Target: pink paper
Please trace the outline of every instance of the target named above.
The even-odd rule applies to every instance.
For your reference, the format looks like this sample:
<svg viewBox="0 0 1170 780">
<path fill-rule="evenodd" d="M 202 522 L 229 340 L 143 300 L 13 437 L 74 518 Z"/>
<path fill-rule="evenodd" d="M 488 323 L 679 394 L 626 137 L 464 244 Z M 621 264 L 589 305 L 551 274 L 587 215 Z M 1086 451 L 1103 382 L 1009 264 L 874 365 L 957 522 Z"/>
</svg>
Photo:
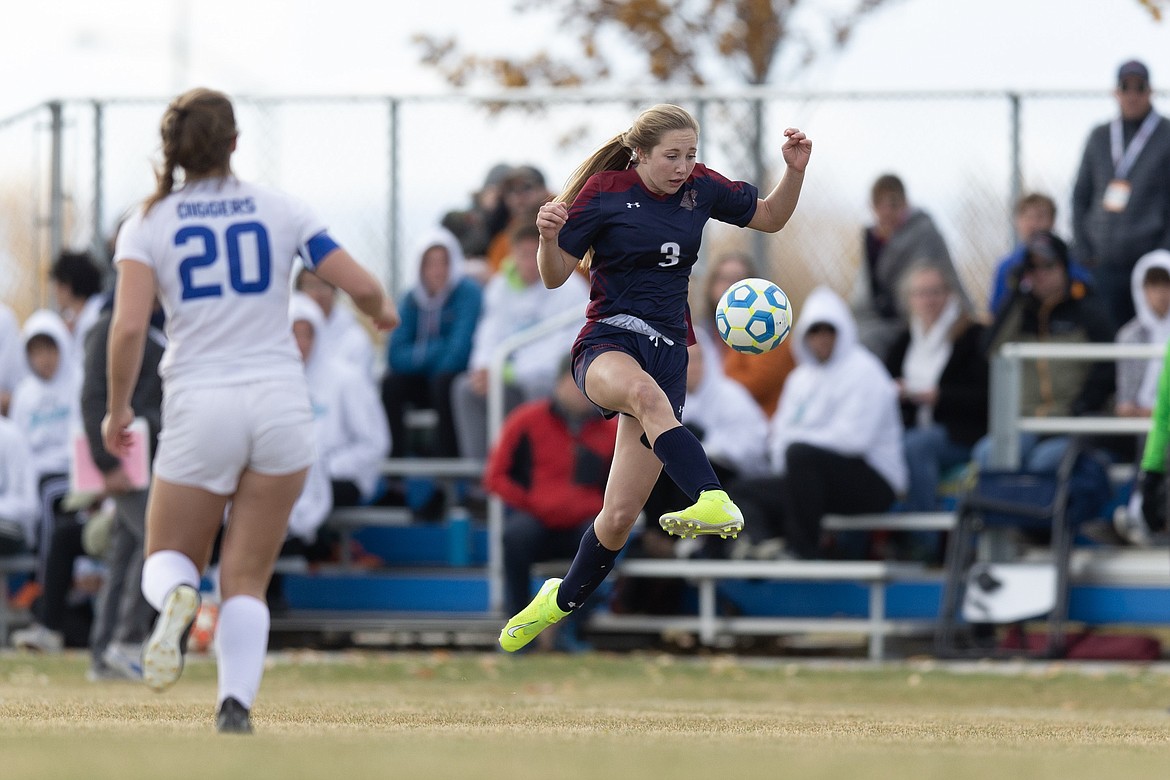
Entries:
<svg viewBox="0 0 1170 780">
<path fill-rule="evenodd" d="M 131 436 L 131 443 L 128 452 L 120 461 L 134 489 L 147 489 L 150 479 L 149 428 L 145 418 L 136 418 L 127 430 Z M 70 492 L 85 493 L 102 493 L 105 488 L 104 477 L 92 459 L 87 438 L 83 431 L 77 431 L 73 437 L 70 476 Z"/>
</svg>

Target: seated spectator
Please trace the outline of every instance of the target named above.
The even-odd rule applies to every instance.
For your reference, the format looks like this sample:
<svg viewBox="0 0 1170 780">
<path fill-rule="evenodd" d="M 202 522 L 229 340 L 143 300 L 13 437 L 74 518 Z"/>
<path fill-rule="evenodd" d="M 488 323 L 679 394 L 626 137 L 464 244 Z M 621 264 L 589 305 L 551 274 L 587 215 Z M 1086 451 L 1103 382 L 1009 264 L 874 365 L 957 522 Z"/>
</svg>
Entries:
<svg viewBox="0 0 1170 780">
<path fill-rule="evenodd" d="M 41 309 L 30 315 L 22 331 L 28 373 L 17 386 L 13 396 L 10 415 L 28 443 L 41 501 L 40 524 L 34 543 L 43 562 L 48 553 L 48 544 L 57 523 L 57 511 L 61 500 L 68 492 L 71 437 L 71 424 L 79 415 L 79 397 L 71 337 L 62 319 L 53 311 Z"/>
<path fill-rule="evenodd" d="M 568 353 L 584 321 L 585 307 L 589 299 L 588 285 L 580 275 L 573 275 L 560 287 L 548 289 L 541 281 L 537 259 L 539 235 L 535 222 L 522 224 L 512 231 L 512 255 L 490 279 L 484 292 L 483 308 L 476 329 L 468 371 L 456 378 L 452 390 L 452 406 L 462 457 L 486 458 L 488 448 L 487 405 L 490 366 L 494 351 L 507 338 L 567 311 L 576 310 L 581 315 L 578 319 L 525 345 L 514 353 L 504 368 L 504 391 L 505 413 L 524 401 L 550 396 L 556 380 L 557 356 Z"/>
<path fill-rule="evenodd" d="M 296 277 L 295 289 L 311 298 L 321 309 L 324 319 L 324 327 L 317 335 L 317 341 L 323 351 L 333 356 L 339 361 L 358 368 L 362 376 L 368 377 L 372 385 L 376 383 L 374 347 L 370 335 L 354 315 L 351 309 L 339 298 L 337 288 L 308 269 L 301 268 Z"/>
<path fill-rule="evenodd" d="M 1131 278 L 1131 286 L 1136 316 L 1121 326 L 1116 335 L 1116 342 L 1124 344 L 1152 344 L 1165 345 L 1170 338 L 1170 250 L 1158 249 L 1144 255 L 1135 266 Z M 1116 361 L 1116 378 L 1115 413 L 1122 417 L 1150 417 L 1156 396 L 1158 381 L 1162 371 L 1161 357 L 1149 359 L 1127 359 Z"/>
<path fill-rule="evenodd" d="M 1100 343 L 1113 341 L 1114 329 L 1105 311 L 1090 289 L 1070 277 L 1068 248 L 1064 241 L 1050 232 L 1040 231 L 1028 242 L 1026 258 L 1012 286 L 1012 296 L 997 316 L 988 333 L 988 355 L 993 356 L 1002 344 L 1010 342 L 1043 343 Z M 1020 409 L 1023 416 L 1074 416 L 1106 412 L 1115 384 L 1114 367 L 1111 362 L 1096 362 L 1029 360 L 1022 363 Z M 1033 433 L 1021 432 L 1019 465 L 1022 470 L 1047 473 L 1055 472 L 1069 444 L 1069 436 L 1059 435 L 1042 437 Z M 981 467 L 990 467 L 991 441 L 986 435 L 974 447 L 973 460 Z"/>
<path fill-rule="evenodd" d="M 821 522 L 825 513 L 856 514 L 887 511 L 907 486 L 906 464 L 902 452 L 902 430 L 896 387 L 882 363 L 859 343 L 855 323 L 844 301 L 827 287 L 816 288 L 801 308 L 792 336 L 797 366 L 787 379 L 769 431 L 772 476 L 737 482 L 727 489 L 745 516 L 745 531 L 756 546 L 754 554 L 770 548 L 787 557 L 812 558 L 850 555 L 833 549 L 822 541 Z M 782 549 L 771 540 L 783 537 Z"/>
<path fill-rule="evenodd" d="M 501 498 L 506 508 L 503 544 L 505 611 L 516 612 L 524 608 L 532 596 L 530 567 L 539 561 L 574 558 L 582 536 L 602 507 L 603 496 L 616 442 L 617 420 L 605 420 L 577 388 L 567 356 L 560 361 L 557 380 L 551 398 L 533 401 L 518 406 L 506 419 L 486 464 L 483 485 L 488 492 Z"/>
<path fill-rule="evenodd" d="M 40 504 L 37 491 L 36 476 L 28 446 L 20 429 L 7 417 L 0 416 L 0 555 L 14 555 L 24 553 L 32 548 L 36 535 Z"/>
<path fill-rule="evenodd" d="M 898 292 L 904 274 L 913 263 L 926 262 L 937 265 L 947 277 L 949 286 L 959 295 L 964 307 L 970 311 L 971 305 L 956 272 L 945 241 L 929 215 L 920 209 L 910 207 L 903 181 L 891 173 L 877 178 L 871 189 L 871 205 L 876 223 L 863 231 L 863 258 L 853 290 L 851 303 L 862 343 L 883 361 L 895 335 L 907 325 L 906 313 L 901 307 Z"/>
<path fill-rule="evenodd" d="M 734 251 L 720 255 L 713 260 L 705 278 L 703 286 L 702 308 L 697 319 L 698 328 L 713 336 L 706 343 L 712 347 L 712 366 L 719 367 L 726 376 L 738 382 L 746 388 L 766 416 L 770 417 L 775 411 L 785 379 L 795 365 L 790 341 L 786 340 L 769 352 L 759 355 L 737 352 L 726 345 L 718 335 L 715 326 L 715 310 L 724 292 L 733 284 L 746 278 L 758 278 L 762 275 L 751 256 L 741 252 Z"/>
<path fill-rule="evenodd" d="M 1116 342 L 1124 344 L 1157 344 L 1164 347 L 1170 339 L 1170 251 L 1158 249 L 1144 255 L 1135 266 L 1130 280 L 1136 316 L 1117 331 Z M 1147 359 L 1125 359 L 1116 361 L 1115 413 L 1120 417 L 1150 417 L 1155 404 L 1163 363 L 1162 357 Z M 1149 540 L 1149 530 L 1142 520 L 1142 491 L 1139 483 L 1132 492 L 1129 504 L 1114 515 L 1116 529 L 1123 538 L 1132 543 L 1145 545 Z M 1138 455 L 1144 450 L 1144 441 L 1138 438 Z"/>
<path fill-rule="evenodd" d="M 38 555 L 38 566 L 35 576 L 41 590 L 41 597 L 34 606 L 35 624 L 12 635 L 13 645 L 48 652 L 60 651 L 66 643 L 66 630 L 70 645 L 87 646 L 92 616 L 87 597 L 79 614 L 69 610 L 69 597 L 76 584 L 95 592 L 101 581 L 88 574 L 75 579 L 75 564 L 83 555 L 81 522 L 77 513 L 63 511 L 62 504 L 69 491 L 70 452 L 73 421 L 79 418 L 79 396 L 70 334 L 60 316 L 49 310 L 38 310 L 29 317 L 22 329 L 29 372 L 14 391 L 11 409 L 12 419 L 29 445 L 30 461 L 37 476 L 40 509 L 34 545 Z"/>
<path fill-rule="evenodd" d="M 952 467 L 969 462 L 974 443 L 988 431 L 989 366 L 983 349 L 984 329 L 963 311 L 959 297 L 948 287 L 945 275 L 933 266 L 917 266 L 907 274 L 904 285 L 906 308 L 910 315 L 910 326 L 895 340 L 886 364 L 897 385 L 904 429 L 904 444 L 910 479 L 905 505 L 910 511 L 931 511 L 937 509 L 937 494 L 941 474 Z"/>
<path fill-rule="evenodd" d="M 295 293 L 290 300 L 290 317 L 295 338 L 303 358 L 315 419 L 319 460 L 324 474 L 331 484 L 332 506 L 352 506 L 371 503 L 379 496 L 382 460 L 387 456 L 390 444 L 385 414 L 374 391 L 354 365 L 329 352 L 331 343 L 317 335 L 328 332 L 324 315 L 313 298 Z"/>
<path fill-rule="evenodd" d="M 902 291 L 911 324 L 895 339 L 887 359 L 887 368 L 897 384 L 904 428 L 903 442 L 909 479 L 904 508 L 910 511 L 932 511 L 938 509 L 940 481 L 947 470 L 969 463 L 974 443 L 988 431 L 989 368 L 983 348 L 984 327 L 969 318 L 941 272 L 934 266 L 922 265 L 912 268 L 905 277 Z M 926 531 L 894 534 L 890 537 L 893 557 L 941 563 L 943 533 Z"/>
<path fill-rule="evenodd" d="M 462 248 L 448 230 L 438 230 L 423 241 L 418 252 L 419 282 L 400 299 L 401 325 L 393 331 L 388 341 L 387 370 L 382 382 L 382 402 L 388 419 L 393 457 L 421 456 L 456 457 L 458 449 L 451 408 L 451 385 L 455 377 L 467 369 L 476 325 L 482 305 L 482 290 L 476 282 L 464 276 Z M 410 408 L 434 409 L 439 420 L 435 446 L 426 452 L 411 453 L 405 426 L 405 413 Z"/>
<path fill-rule="evenodd" d="M 1017 243 L 1011 252 L 1000 260 L 996 267 L 989 302 L 990 313 L 995 316 L 1010 297 L 1011 283 L 1025 259 L 1027 243 L 1033 235 L 1044 230 L 1050 232 L 1054 229 L 1057 210 L 1056 204 L 1049 196 L 1039 193 L 1030 193 L 1023 196 L 1017 201 L 1014 212 L 1014 224 Z M 1085 267 L 1070 261 L 1070 273 L 1073 279 L 1088 285 L 1092 283 L 1092 276 Z"/>
</svg>

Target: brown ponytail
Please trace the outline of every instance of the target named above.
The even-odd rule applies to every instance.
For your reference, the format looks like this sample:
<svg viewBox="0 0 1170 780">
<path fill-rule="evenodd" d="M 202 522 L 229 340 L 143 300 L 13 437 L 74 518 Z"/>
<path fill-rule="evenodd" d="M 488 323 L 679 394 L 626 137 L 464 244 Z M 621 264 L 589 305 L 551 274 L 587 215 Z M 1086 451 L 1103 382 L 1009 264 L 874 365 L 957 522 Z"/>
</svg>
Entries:
<svg viewBox="0 0 1170 780">
<path fill-rule="evenodd" d="M 639 150 L 647 154 L 661 142 L 662 136 L 671 130 L 693 130 L 697 137 L 700 126 L 690 113 L 677 105 L 659 104 L 643 111 L 635 120 L 630 129 L 609 139 L 577 168 L 569 177 L 562 191 L 554 200 L 571 205 L 580 193 L 588 179 L 596 173 L 603 171 L 618 171 L 628 169 L 635 161 Z M 591 248 L 582 259 L 581 268 L 589 269 L 593 253 Z"/>
<path fill-rule="evenodd" d="M 157 189 L 145 202 L 144 209 L 148 211 L 173 192 L 176 182 L 176 168 L 183 168 L 184 180 L 230 175 L 230 159 L 238 133 L 230 100 L 223 93 L 205 88 L 195 88 L 179 96 L 168 105 L 160 123 L 163 163 L 156 171 Z"/>
</svg>

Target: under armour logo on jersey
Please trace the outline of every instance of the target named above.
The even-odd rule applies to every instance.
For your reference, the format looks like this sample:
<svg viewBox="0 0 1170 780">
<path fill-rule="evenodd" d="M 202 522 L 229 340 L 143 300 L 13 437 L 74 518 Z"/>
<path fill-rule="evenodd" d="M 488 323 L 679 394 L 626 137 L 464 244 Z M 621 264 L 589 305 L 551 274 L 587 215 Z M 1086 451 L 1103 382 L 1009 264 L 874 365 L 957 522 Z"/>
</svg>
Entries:
<svg viewBox="0 0 1170 780">
<path fill-rule="evenodd" d="M 627 208 L 629 209 L 636 208 L 640 208 L 640 202 L 627 202 Z"/>
</svg>

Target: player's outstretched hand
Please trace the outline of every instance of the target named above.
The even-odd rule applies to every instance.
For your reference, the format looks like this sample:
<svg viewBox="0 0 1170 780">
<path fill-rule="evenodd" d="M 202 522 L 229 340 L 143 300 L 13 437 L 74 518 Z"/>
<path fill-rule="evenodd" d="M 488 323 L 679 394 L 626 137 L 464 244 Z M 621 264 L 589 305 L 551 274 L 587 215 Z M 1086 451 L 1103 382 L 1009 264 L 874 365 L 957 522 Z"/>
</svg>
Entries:
<svg viewBox="0 0 1170 780">
<path fill-rule="evenodd" d="M 542 238 L 553 241 L 558 237 L 560 231 L 567 221 L 568 211 L 566 204 L 559 202 L 550 202 L 542 205 L 537 213 L 536 224 Z"/>
<path fill-rule="evenodd" d="M 784 132 L 786 139 L 782 147 L 782 155 L 785 162 L 788 167 L 798 171 L 804 171 L 810 158 L 812 149 L 812 142 L 805 133 L 795 128 L 787 128 Z"/>
</svg>

